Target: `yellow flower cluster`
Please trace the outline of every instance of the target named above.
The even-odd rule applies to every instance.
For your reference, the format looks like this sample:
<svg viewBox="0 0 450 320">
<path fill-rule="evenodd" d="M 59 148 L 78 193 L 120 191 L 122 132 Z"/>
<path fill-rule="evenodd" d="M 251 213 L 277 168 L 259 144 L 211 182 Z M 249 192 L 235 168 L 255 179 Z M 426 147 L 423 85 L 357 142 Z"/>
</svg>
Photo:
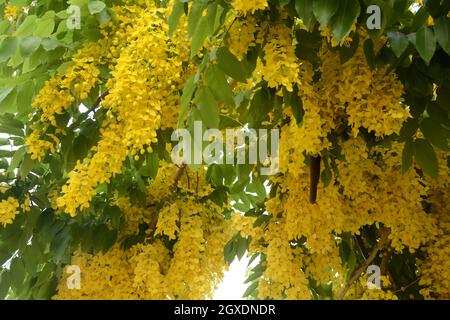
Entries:
<svg viewBox="0 0 450 320">
<path fill-rule="evenodd" d="M 72 258 L 71 264 L 79 265 L 82 273 L 81 290 L 69 290 L 66 285 L 66 278 L 61 279 L 55 299 L 202 299 L 211 296 L 223 276 L 224 267 L 223 248 L 234 234 L 233 223 L 223 217 L 223 208 L 206 199 L 213 191 L 206 181 L 206 170 L 202 168 L 196 172 L 186 171 L 178 182 L 178 191 L 174 192 L 173 174 L 176 169 L 175 165 L 162 162 L 157 176 L 148 186 L 147 206 L 133 205 L 128 198 L 117 196 L 113 203 L 121 209 L 126 223 L 119 235 L 119 239 L 137 232 L 140 224 L 145 223 L 150 226 L 146 233 L 145 241 L 124 251 L 120 249 L 118 244 L 106 254 L 91 255 L 79 252 Z M 174 245 L 167 246 L 168 240 Z"/>
<path fill-rule="evenodd" d="M 177 225 L 179 221 L 180 217 L 180 212 L 177 204 L 176 203 L 162 209 L 159 214 L 160 215 L 158 220 L 157 227 L 155 234 L 158 235 L 166 235 L 171 240 L 176 239 L 176 234 L 180 231 Z"/>
<path fill-rule="evenodd" d="M 268 1 L 266 0 L 233 0 L 232 4 L 234 9 L 239 13 L 245 15 L 249 13 L 253 13 L 258 10 L 263 10 L 268 7 Z"/>
<path fill-rule="evenodd" d="M 0 225 L 1 223 L 4 227 L 5 226 L 12 223 L 16 215 L 20 213 L 19 212 L 18 210 L 20 206 L 19 202 L 15 198 L 11 197 L 7 197 L 9 198 L 0 201 Z"/>
<path fill-rule="evenodd" d="M 372 70 L 368 65 L 364 54 L 363 45 L 360 44 L 353 57 L 341 66 L 339 55 L 326 49 L 323 50 L 321 58 L 322 62 L 321 70 L 323 78 L 321 94 L 324 98 L 327 106 L 333 105 L 337 112 L 345 112 L 348 123 L 352 128 L 352 132 L 354 136 L 358 135 L 359 128 L 366 128 L 369 132 L 373 132 L 378 138 L 395 133 L 399 133 L 403 123 L 410 117 L 409 111 L 402 103 L 403 86 L 393 73 L 386 73 L 386 67 Z M 364 40 L 364 33 L 360 35 Z"/>
<path fill-rule="evenodd" d="M 27 152 L 31 155 L 33 159 L 41 160 L 48 151 L 54 153 L 60 142 L 56 135 L 46 132 L 51 127 L 56 127 L 55 132 L 64 134 L 64 128 L 58 128 L 56 117 L 65 113 L 77 99 L 85 100 L 98 81 L 99 71 L 97 66 L 103 62 L 105 51 L 105 44 L 102 40 L 98 43 L 88 43 L 78 50 L 73 56 L 71 60 L 71 64 L 67 69 L 63 75 L 57 74 L 45 82 L 44 86 L 34 100 L 32 106 L 40 112 L 39 125 L 39 129 L 36 122 L 31 128 L 31 132 L 26 138 L 25 145 L 28 147 Z M 42 139 L 42 135 L 50 136 L 51 140 Z"/>
<path fill-rule="evenodd" d="M 263 79 L 267 81 L 270 88 L 278 88 L 283 85 L 290 93 L 293 89 L 293 83 L 297 82 L 299 71 L 299 61 L 295 54 L 295 47 L 293 44 L 292 35 L 292 30 L 284 25 L 276 25 L 270 27 L 269 34 L 269 38 L 263 49 L 264 53 L 264 63 L 261 69 Z"/>
<path fill-rule="evenodd" d="M 257 21 L 253 16 L 248 15 L 248 16 L 230 22 L 231 26 L 229 28 L 227 40 L 227 46 L 231 53 L 232 53 L 240 60 L 244 58 L 250 48 L 256 46 L 256 39 L 255 34 L 258 30 Z"/>
<path fill-rule="evenodd" d="M 72 216 L 76 216 L 78 209 L 82 210 L 88 208 L 92 197 L 96 194 L 96 188 L 98 184 L 109 183 L 112 175 L 121 173 L 122 164 L 127 154 L 127 150 L 123 142 L 122 133 L 124 129 L 123 124 L 117 123 L 112 119 L 101 131 L 101 139 L 97 146 L 93 147 L 94 156 L 84 159 L 83 162 L 78 161 L 73 171 L 68 174 L 69 180 L 62 188 L 63 195 L 56 200 L 57 206 L 64 209 L 64 211 Z"/>
<path fill-rule="evenodd" d="M 45 140 L 41 139 L 41 135 L 40 130 L 33 128 L 31 132 L 26 138 L 26 146 L 28 147 L 27 152 L 31 155 L 31 159 L 35 159 L 41 161 L 49 150 L 52 154 L 56 152 L 56 148 L 55 143 L 59 145 L 59 139 L 55 135 L 51 134 L 45 134 L 48 136 L 54 140 L 54 141 Z"/>
<path fill-rule="evenodd" d="M 398 298 L 395 294 L 390 288 L 391 284 L 387 276 L 381 276 L 380 279 L 381 289 L 373 288 L 370 287 L 371 283 L 367 284 L 367 274 L 363 274 L 353 286 L 349 290 L 346 295 L 345 299 L 352 300 L 398 300 Z"/>
<path fill-rule="evenodd" d="M 267 258 L 265 272 L 259 283 L 259 298 L 264 299 L 279 299 L 286 298 L 291 300 L 306 299 L 311 299 L 311 294 L 308 288 L 308 280 L 305 274 L 302 270 L 303 266 L 302 256 L 300 248 L 292 249 L 289 240 L 283 230 L 284 224 L 274 224 L 270 225 L 266 231 L 266 236 L 269 240 L 266 254 Z"/>
<path fill-rule="evenodd" d="M 122 47 L 120 52 L 114 51 L 111 55 L 118 56 L 110 79 L 107 84 L 109 92 L 103 102 L 101 107 L 108 109 L 107 115 L 109 120 L 104 123 L 99 144 L 92 149 L 94 155 L 78 163 L 74 171 L 69 174 L 69 180 L 62 190 L 63 194 L 58 200 L 58 206 L 71 215 L 76 215 L 77 209 L 83 210 L 89 206 L 90 200 L 95 194 L 97 184 L 102 183 L 109 183 L 112 176 L 121 172 L 122 163 L 129 153 L 137 159 L 146 152 L 152 152 L 151 144 L 157 142 L 157 130 L 161 127 L 161 115 L 165 114 L 166 126 L 175 126 L 179 111 L 177 109 L 180 97 L 177 93 L 183 84 L 182 59 L 187 57 L 186 49 L 182 47 L 185 41 L 181 41 L 176 45 L 167 37 L 168 26 L 159 9 L 153 5 L 146 9 L 138 7 L 126 7 L 126 10 L 140 17 L 129 24 L 126 18 L 124 22 L 125 31 L 112 40 L 115 51 L 118 47 L 125 32 L 127 45 Z"/>
<path fill-rule="evenodd" d="M 117 246 L 106 254 L 91 255 L 79 254 L 73 257 L 71 264 L 78 264 L 82 272 L 82 279 L 81 290 L 68 290 L 66 286 L 66 278 L 61 280 L 55 299 L 200 299 L 211 296 L 223 275 L 224 264 L 223 257 L 223 248 L 232 235 L 230 223 L 211 212 L 219 209 L 210 203 L 206 205 L 198 203 L 190 197 L 175 202 L 172 206 L 176 206 L 180 214 L 179 222 L 180 226 L 172 253 L 165 247 L 160 237 L 149 238 L 147 243 L 137 245 L 126 251 L 121 251 Z"/>
<path fill-rule="evenodd" d="M 433 180 L 427 177 L 428 191 L 428 200 L 431 206 L 433 215 L 438 221 L 440 234 L 436 241 L 424 248 L 425 259 L 420 264 L 420 278 L 419 285 L 424 286 L 420 293 L 426 298 L 433 299 L 450 299 L 450 262 L 448 258 L 450 253 L 450 217 L 448 214 L 450 210 L 449 206 L 450 200 L 450 175 L 447 164 L 447 153 L 443 151 L 439 151 L 438 156 L 440 166 L 438 179 Z"/>
<path fill-rule="evenodd" d="M 120 56 L 117 60 L 117 64 L 112 73 L 112 77 L 108 82 L 109 93 L 102 105 L 107 108 L 116 116 L 118 120 L 124 123 L 123 140 L 133 155 L 152 151 L 150 144 L 156 142 L 156 131 L 161 125 L 161 111 L 165 109 L 166 100 L 169 105 L 176 105 L 177 101 L 172 98 L 179 85 L 176 81 L 181 78 L 182 62 L 177 55 L 177 47 L 171 45 L 167 35 L 168 26 L 163 18 L 158 14 L 158 10 L 142 11 L 137 10 L 140 15 L 140 19 L 136 21 L 128 36 L 129 40 L 127 47 L 123 49 Z"/>
<path fill-rule="evenodd" d="M 316 156 L 323 150 L 329 148 L 331 143 L 327 140 L 327 136 L 336 125 L 334 120 L 335 112 L 332 108 L 327 108 L 319 95 L 321 89 L 313 84 L 313 68 L 309 62 L 302 61 L 300 66 L 299 79 L 299 95 L 302 100 L 303 109 L 304 113 L 302 121 L 299 125 L 292 116 L 290 109 L 285 109 L 285 114 L 291 117 L 290 123 L 283 126 L 281 130 L 280 151 L 280 170 L 284 172 L 288 171 L 294 174 L 300 174 L 302 170 L 299 164 L 304 162 L 304 154 Z"/>
<path fill-rule="evenodd" d="M 450 298 L 450 262 L 448 258 L 450 254 L 450 233 L 449 235 L 450 228 L 447 228 L 447 233 L 434 243 L 428 247 L 426 251 L 427 257 L 425 261 L 421 265 L 421 277 L 418 285 L 424 286 L 420 293 L 427 299 L 433 298 L 449 300 Z"/>
<path fill-rule="evenodd" d="M 5 7 L 3 12 L 4 16 L 7 20 L 14 21 L 15 21 L 18 16 L 23 13 L 23 9 L 12 4 L 8 3 Z"/>
<path fill-rule="evenodd" d="M 290 171 L 297 174 L 301 174 L 301 166 L 296 163 L 303 163 L 304 154 L 315 156 L 324 150 L 328 149 L 331 145 L 327 138 L 328 134 L 334 129 L 347 124 L 351 127 L 353 136 L 358 136 L 360 127 L 374 133 L 379 138 L 399 132 L 403 124 L 410 116 L 409 110 L 402 103 L 403 86 L 393 73 L 386 74 L 386 68 L 372 70 L 367 64 L 361 44 L 352 58 L 343 65 L 340 62 L 339 54 L 324 47 L 320 54 L 320 62 L 318 70 L 314 70 L 308 62 L 300 61 L 298 72 L 295 78 L 299 88 L 299 95 L 302 100 L 304 115 L 301 123 L 297 124 L 294 120 L 290 111 L 285 111 L 286 115 L 291 116 L 291 122 L 283 126 L 280 144 L 280 168 L 282 172 Z M 320 71 L 320 79 L 314 82 L 313 77 L 315 71 Z"/>
<path fill-rule="evenodd" d="M 138 204 L 133 204 L 129 198 L 125 197 L 119 197 L 116 193 L 116 197 L 113 204 L 120 208 L 122 212 L 125 219 L 125 227 L 120 232 L 125 235 L 130 235 L 137 234 L 139 230 L 139 225 L 143 223 L 148 223 L 149 221 L 148 217 L 149 213 L 147 209 Z"/>
<path fill-rule="evenodd" d="M 334 47 L 341 46 L 339 47 L 345 46 L 349 47 L 353 39 L 350 35 L 345 36 L 343 39 L 338 42 L 337 42 L 335 38 L 333 37 L 332 32 L 328 27 L 321 27 L 319 28 L 321 36 L 324 37 L 331 46 Z M 356 31 L 356 25 L 357 24 L 353 23 L 349 33 Z"/>
<path fill-rule="evenodd" d="M 429 190 L 422 176 L 412 169 L 402 175 L 401 168 L 402 143 L 394 143 L 391 149 L 379 147 L 368 149 L 363 139 L 358 137 L 341 142 L 344 159 L 337 161 L 338 176 L 332 178 L 332 182 L 326 187 L 319 183 L 317 203 L 311 204 L 308 198 L 310 185 L 309 173 L 304 162 L 304 156 L 297 153 L 290 153 L 287 160 L 292 166 L 297 165 L 298 170 L 289 170 L 281 176 L 272 179 L 279 185 L 276 196 L 266 201 L 266 209 L 273 216 L 269 223 L 252 229 L 254 218 L 240 217 L 239 220 L 249 220 L 241 225 L 245 235 L 251 235 L 256 243 L 252 245 L 255 250 L 267 254 L 267 269 L 262 278 L 260 285 L 261 298 L 267 297 L 280 298 L 295 281 L 286 279 L 277 281 L 277 277 L 288 277 L 287 270 L 291 256 L 299 257 L 296 274 L 323 284 L 333 283 L 333 291 L 340 289 L 345 281 L 346 271 L 341 261 L 337 244 L 341 240 L 336 236 L 344 232 L 359 234 L 360 228 L 369 225 L 382 225 L 391 230 L 389 237 L 390 245 L 396 252 L 402 252 L 405 248 L 413 252 L 425 245 L 432 246 L 427 251 L 434 261 L 423 265 L 423 284 L 433 284 L 431 296 L 443 296 L 448 290 L 448 281 L 444 281 L 441 275 L 449 275 L 443 270 L 449 266 L 444 260 L 448 253 L 445 248 L 448 244 L 448 237 L 442 238 L 442 233 L 449 234 L 449 230 L 439 226 L 436 217 L 424 211 L 423 200 Z M 436 202 L 444 203 L 441 211 L 449 213 L 445 201 L 440 201 L 443 191 L 450 185 L 440 183 L 439 188 L 435 186 Z M 397 298 L 387 290 L 377 293 L 373 291 L 368 292 L 361 298 Z M 306 239 L 300 251 L 298 239 Z M 284 271 L 276 274 L 276 269 Z M 275 265 L 274 269 L 270 268 L 271 264 Z M 433 244 L 440 237 L 440 241 Z"/>
</svg>

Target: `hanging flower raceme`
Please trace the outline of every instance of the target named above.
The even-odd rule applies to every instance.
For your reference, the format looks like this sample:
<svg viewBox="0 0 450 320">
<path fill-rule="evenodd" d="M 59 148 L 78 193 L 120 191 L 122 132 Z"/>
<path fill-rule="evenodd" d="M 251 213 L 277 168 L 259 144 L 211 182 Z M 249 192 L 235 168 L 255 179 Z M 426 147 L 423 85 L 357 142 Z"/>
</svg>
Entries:
<svg viewBox="0 0 450 320">
<path fill-rule="evenodd" d="M 270 26 L 267 43 L 264 46 L 264 63 L 261 70 L 263 79 L 267 81 L 269 87 L 278 89 L 283 85 L 290 93 L 293 89 L 293 84 L 297 82 L 299 71 L 299 61 L 295 54 L 295 47 L 292 41 L 292 30 L 284 25 L 276 25 L 274 26 Z"/>
<path fill-rule="evenodd" d="M 15 217 L 19 212 L 18 210 L 20 205 L 16 198 L 10 197 L 6 198 L 8 199 L 2 200 L 0 202 L 0 225 L 1 223 L 4 227 L 5 226 L 12 223 Z"/>
<path fill-rule="evenodd" d="M 254 13 L 258 10 L 263 10 L 268 7 L 268 1 L 266 0 L 233 0 L 232 4 L 234 9 L 239 13 L 245 15 L 249 13 Z"/>
</svg>

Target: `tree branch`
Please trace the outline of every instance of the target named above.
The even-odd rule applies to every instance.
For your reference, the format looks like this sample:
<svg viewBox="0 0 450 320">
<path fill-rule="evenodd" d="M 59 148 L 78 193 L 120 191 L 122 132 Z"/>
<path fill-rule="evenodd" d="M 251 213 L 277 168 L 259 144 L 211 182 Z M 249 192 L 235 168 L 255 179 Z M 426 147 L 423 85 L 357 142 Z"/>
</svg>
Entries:
<svg viewBox="0 0 450 320">
<path fill-rule="evenodd" d="M 180 180 L 181 179 L 186 167 L 186 164 L 180 164 L 182 165 L 178 166 L 176 171 L 173 176 L 174 183 L 173 184 L 173 189 L 174 191 L 177 187 Z"/>
<path fill-rule="evenodd" d="M 105 97 L 109 94 L 109 90 L 107 90 L 101 94 L 97 99 L 91 108 L 89 109 L 88 110 L 89 113 L 93 111 L 98 107 Z"/>
<path fill-rule="evenodd" d="M 355 240 L 357 244 L 361 254 L 366 261 L 369 255 L 369 254 L 367 250 L 361 237 L 362 236 L 356 235 L 354 235 Z"/>
<path fill-rule="evenodd" d="M 103 100 L 109 93 L 109 91 L 107 90 L 101 94 L 94 103 L 92 107 L 87 110 L 87 114 L 89 114 L 91 112 L 95 111 L 95 110 L 100 104 Z M 79 126 L 81 121 L 82 121 L 80 116 L 78 119 L 78 120 L 73 123 L 69 126 L 69 129 L 74 129 Z"/>
<path fill-rule="evenodd" d="M 353 273 L 349 280 L 342 291 L 341 292 L 338 297 L 338 300 L 342 300 L 349 289 L 354 282 L 356 281 L 372 262 L 376 257 L 378 253 L 386 244 L 389 240 L 388 237 L 390 232 L 388 229 L 383 229 L 382 235 L 381 236 L 379 242 L 375 245 L 366 261 L 355 271 Z"/>
<path fill-rule="evenodd" d="M 318 156 L 317 157 L 313 157 L 311 158 L 310 171 L 310 195 L 309 200 L 311 204 L 312 204 L 316 203 L 317 197 L 317 191 L 320 178 L 320 172 L 321 158 L 322 157 Z"/>
</svg>

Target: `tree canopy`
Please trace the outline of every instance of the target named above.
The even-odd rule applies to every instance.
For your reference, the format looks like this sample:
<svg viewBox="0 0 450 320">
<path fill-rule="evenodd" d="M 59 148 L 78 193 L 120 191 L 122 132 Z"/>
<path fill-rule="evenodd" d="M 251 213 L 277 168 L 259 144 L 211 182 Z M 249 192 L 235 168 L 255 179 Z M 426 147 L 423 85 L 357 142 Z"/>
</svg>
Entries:
<svg viewBox="0 0 450 320">
<path fill-rule="evenodd" d="M 450 1 L 444 0 L 102 0 L 0 0 L 0 299 L 203 299 L 212 296 L 230 262 L 247 254 L 254 263 L 248 275 L 246 297 L 252 299 L 450 299 L 450 190 L 448 141 L 450 133 Z M 263 160 L 258 146 L 259 161 L 250 161 L 254 144 L 248 132 L 279 132 L 279 149 L 273 134 L 264 137 L 269 147 Z M 180 162 L 173 161 L 174 132 L 187 132 L 193 137 L 188 150 L 183 149 Z M 230 142 L 217 137 L 233 131 L 247 134 L 247 139 Z M 379 271 L 379 288 L 369 288 L 372 267 Z M 74 265 L 81 271 L 80 287 L 71 287 Z M 212 159 L 191 160 L 213 145 Z"/>
</svg>

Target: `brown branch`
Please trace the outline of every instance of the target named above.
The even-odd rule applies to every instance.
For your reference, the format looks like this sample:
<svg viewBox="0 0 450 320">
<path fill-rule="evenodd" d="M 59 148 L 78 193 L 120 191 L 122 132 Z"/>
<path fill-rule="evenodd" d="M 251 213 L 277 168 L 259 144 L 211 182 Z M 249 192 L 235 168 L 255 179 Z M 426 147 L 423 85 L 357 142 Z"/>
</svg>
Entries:
<svg viewBox="0 0 450 320">
<path fill-rule="evenodd" d="M 186 164 L 180 164 L 182 165 L 178 166 L 176 171 L 175 172 L 173 176 L 174 183 L 173 184 L 173 189 L 175 190 L 177 187 L 180 180 L 181 179 L 186 167 Z"/>
<path fill-rule="evenodd" d="M 352 273 L 352 275 L 342 291 L 341 292 L 338 297 L 338 300 L 342 300 L 345 296 L 345 295 L 351 286 L 361 275 L 368 267 L 376 257 L 379 251 L 383 249 L 383 248 L 389 240 L 388 237 L 390 232 L 389 229 L 383 229 L 382 235 L 381 236 L 379 242 L 375 245 L 366 261 L 357 269 Z"/>
<path fill-rule="evenodd" d="M 107 90 L 101 94 L 97 99 L 91 108 L 89 109 L 88 110 L 89 113 L 93 111 L 98 107 L 105 97 L 109 94 L 109 90 Z"/>
<path fill-rule="evenodd" d="M 312 204 L 316 203 L 317 197 L 317 191 L 320 178 L 320 172 L 321 158 L 322 157 L 318 156 L 317 157 L 313 157 L 311 158 L 310 171 L 310 195 L 309 200 L 311 204 Z"/>
</svg>

